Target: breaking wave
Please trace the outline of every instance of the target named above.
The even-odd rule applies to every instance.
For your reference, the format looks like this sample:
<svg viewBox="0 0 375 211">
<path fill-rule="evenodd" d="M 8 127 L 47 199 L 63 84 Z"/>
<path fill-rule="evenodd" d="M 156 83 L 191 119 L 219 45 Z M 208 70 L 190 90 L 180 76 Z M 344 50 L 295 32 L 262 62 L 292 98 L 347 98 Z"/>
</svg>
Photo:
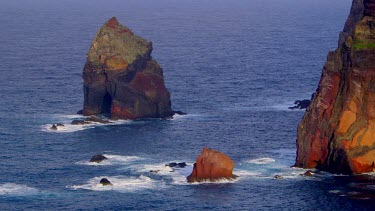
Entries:
<svg viewBox="0 0 375 211">
<path fill-rule="evenodd" d="M 80 189 L 90 190 L 97 191 L 110 191 L 127 192 L 131 192 L 150 189 L 160 188 L 164 186 L 164 183 L 161 181 L 156 181 L 146 176 L 142 175 L 138 177 L 133 177 L 113 176 L 114 177 L 107 176 L 103 176 L 95 177 L 89 180 L 85 184 L 79 185 L 68 186 L 68 188 L 75 189 L 75 190 Z M 99 183 L 102 178 L 106 178 L 110 181 L 112 185 L 108 185 L 104 186 Z"/>
<path fill-rule="evenodd" d="M 1 195 L 12 196 L 25 196 L 37 194 L 40 192 L 39 190 L 35 188 L 29 187 L 26 185 L 17 184 L 13 183 L 3 183 L 5 184 L 0 184 L 0 197 Z"/>
</svg>

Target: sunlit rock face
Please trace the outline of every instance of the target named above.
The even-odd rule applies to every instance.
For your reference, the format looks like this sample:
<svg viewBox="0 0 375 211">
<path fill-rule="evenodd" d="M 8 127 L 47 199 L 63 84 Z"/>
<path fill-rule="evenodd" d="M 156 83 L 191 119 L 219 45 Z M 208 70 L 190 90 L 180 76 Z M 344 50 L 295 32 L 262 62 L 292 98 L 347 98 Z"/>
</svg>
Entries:
<svg viewBox="0 0 375 211">
<path fill-rule="evenodd" d="M 230 158 L 230 157 L 218 151 L 214 150 L 204 147 L 201 153 L 197 158 L 192 173 L 187 178 L 188 182 L 196 182 L 211 181 L 215 181 L 223 179 L 228 179 L 230 180 L 236 177 L 232 172 L 235 164 Z"/>
<path fill-rule="evenodd" d="M 87 60 L 83 70 L 84 86 L 84 100 L 83 115 L 107 114 L 113 119 L 163 118 L 173 115 L 171 107 L 170 95 L 164 84 L 163 71 L 157 62 L 151 58 L 152 47 L 152 43 L 134 34 L 131 30 L 120 24 L 114 16 L 104 24 L 96 34 L 87 56 Z"/>
<path fill-rule="evenodd" d="M 375 0 L 354 0 L 351 11 L 343 31 L 340 35 L 339 46 L 335 51 L 328 54 L 327 62 L 324 66 L 319 84 L 313 99 L 298 127 L 297 142 L 297 154 L 295 166 L 306 168 L 316 168 L 334 173 L 353 174 L 374 171 L 375 151 L 375 16 Z"/>
</svg>

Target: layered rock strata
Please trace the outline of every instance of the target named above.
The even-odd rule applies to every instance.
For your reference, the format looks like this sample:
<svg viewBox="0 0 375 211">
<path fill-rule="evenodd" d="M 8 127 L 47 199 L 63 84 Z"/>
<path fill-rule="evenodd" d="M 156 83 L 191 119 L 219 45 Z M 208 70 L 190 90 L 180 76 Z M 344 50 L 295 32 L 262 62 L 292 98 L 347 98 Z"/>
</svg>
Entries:
<svg viewBox="0 0 375 211">
<path fill-rule="evenodd" d="M 354 174 L 374 171 L 375 151 L 375 0 L 353 0 L 351 11 L 339 40 L 338 47 L 334 52 L 330 52 L 324 66 L 318 88 L 311 103 L 298 127 L 297 144 L 297 154 L 295 166 L 306 168 L 316 168 L 334 173 L 349 174 Z"/>
<path fill-rule="evenodd" d="M 131 30 L 120 24 L 114 16 L 104 24 L 96 34 L 87 56 L 87 60 L 83 70 L 84 88 L 84 98 L 83 115 L 87 116 L 101 114 L 107 114 L 113 119 L 163 118 L 173 115 L 171 108 L 170 94 L 164 85 L 163 70 L 155 60 L 151 58 L 152 47 L 152 43 L 134 34 Z"/>
</svg>

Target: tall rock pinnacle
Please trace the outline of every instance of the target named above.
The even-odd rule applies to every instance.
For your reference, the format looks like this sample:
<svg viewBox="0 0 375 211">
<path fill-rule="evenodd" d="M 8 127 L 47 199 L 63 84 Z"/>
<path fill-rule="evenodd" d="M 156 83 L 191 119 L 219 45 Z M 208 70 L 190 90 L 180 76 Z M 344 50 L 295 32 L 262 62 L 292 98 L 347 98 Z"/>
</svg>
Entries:
<svg viewBox="0 0 375 211">
<path fill-rule="evenodd" d="M 171 107 L 170 95 L 164 84 L 163 71 L 155 60 L 151 58 L 152 47 L 152 43 L 136 35 L 129 29 L 119 23 L 114 16 L 104 24 L 97 33 L 91 45 L 83 71 L 84 85 L 84 100 L 83 115 L 107 114 L 113 119 L 163 118 L 173 115 Z"/>
<path fill-rule="evenodd" d="M 329 52 L 326 64 L 323 68 L 322 75 L 314 97 L 311 103 L 298 127 L 297 144 L 297 156 L 295 166 L 306 168 L 316 168 L 334 173 L 353 174 L 374 171 L 375 153 L 375 0 L 353 0 L 352 8 L 344 29 L 340 36 L 339 45 L 335 52 Z"/>
</svg>

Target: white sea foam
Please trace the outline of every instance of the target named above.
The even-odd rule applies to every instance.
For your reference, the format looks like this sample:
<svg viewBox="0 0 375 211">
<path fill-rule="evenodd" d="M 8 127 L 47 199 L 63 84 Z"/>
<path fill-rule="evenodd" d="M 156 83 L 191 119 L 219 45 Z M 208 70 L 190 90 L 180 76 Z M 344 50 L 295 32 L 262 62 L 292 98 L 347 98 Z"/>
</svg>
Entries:
<svg viewBox="0 0 375 211">
<path fill-rule="evenodd" d="M 55 121 L 53 123 L 49 124 L 42 125 L 42 131 L 47 132 L 67 133 L 71 132 L 75 132 L 100 126 L 117 125 L 131 123 L 134 121 L 128 120 L 110 120 L 110 123 L 105 124 L 96 122 L 90 122 L 90 124 L 80 125 L 73 125 L 71 124 L 72 120 L 77 119 L 82 119 L 82 115 L 56 115 L 56 118 L 52 121 Z M 52 125 L 58 123 L 64 124 L 64 126 L 57 126 L 57 130 L 51 130 Z"/>
<path fill-rule="evenodd" d="M 181 120 L 187 118 L 202 117 L 202 115 L 196 114 L 186 114 L 182 115 L 178 114 L 174 114 L 171 120 Z"/>
<path fill-rule="evenodd" d="M 119 155 L 103 154 L 104 156 L 108 158 L 109 159 L 103 160 L 103 161 L 99 163 L 93 162 L 89 162 L 89 160 L 81 161 L 79 161 L 75 164 L 84 165 L 98 166 L 113 165 L 126 165 L 133 162 L 145 159 L 137 156 L 123 156 Z"/>
<path fill-rule="evenodd" d="M 264 158 L 260 158 L 252 159 L 244 162 L 247 162 L 245 163 L 258 164 L 269 164 L 275 162 L 276 160 L 272 158 L 266 157 L 262 157 Z"/>
<path fill-rule="evenodd" d="M 53 116 L 57 117 L 55 118 L 62 119 L 76 119 L 84 117 L 82 115 L 74 114 L 57 114 Z"/>
<path fill-rule="evenodd" d="M 39 190 L 35 188 L 29 187 L 25 185 L 18 184 L 12 183 L 3 183 L 5 184 L 0 184 L 0 195 L 20 196 L 22 196 L 33 195 L 39 193 Z"/>
<path fill-rule="evenodd" d="M 149 189 L 162 188 L 164 187 L 164 183 L 161 181 L 157 181 L 150 178 L 142 175 L 138 177 L 129 177 L 115 176 L 111 177 L 107 176 L 103 176 L 95 177 L 89 180 L 88 180 L 86 184 L 78 185 L 68 186 L 68 188 L 75 189 L 81 189 L 97 191 L 110 191 L 127 192 L 131 192 Z M 103 185 L 99 183 L 102 178 L 106 178 L 110 181 L 112 185 L 103 186 Z"/>
<path fill-rule="evenodd" d="M 336 194 L 340 194 L 343 193 L 339 190 L 330 190 L 329 193 Z"/>
<path fill-rule="evenodd" d="M 193 163 L 188 162 L 186 164 L 188 165 L 183 168 L 175 167 L 177 168 L 172 168 L 168 166 L 165 166 L 165 163 L 151 164 L 141 164 L 132 166 L 136 171 L 140 173 L 144 173 L 148 172 L 151 173 L 155 173 L 155 175 L 160 175 L 164 176 L 169 177 L 173 180 L 172 184 L 187 184 L 187 182 L 186 177 L 191 174 L 191 173 L 193 169 Z"/>
<path fill-rule="evenodd" d="M 96 123 L 87 125 L 72 125 L 69 123 L 67 123 L 63 125 L 65 126 L 59 126 L 58 125 L 57 130 L 51 130 L 52 124 L 43 125 L 42 127 L 42 131 L 46 132 L 50 132 L 63 133 L 75 132 L 87 129 L 92 128 L 99 124 Z"/>
</svg>

